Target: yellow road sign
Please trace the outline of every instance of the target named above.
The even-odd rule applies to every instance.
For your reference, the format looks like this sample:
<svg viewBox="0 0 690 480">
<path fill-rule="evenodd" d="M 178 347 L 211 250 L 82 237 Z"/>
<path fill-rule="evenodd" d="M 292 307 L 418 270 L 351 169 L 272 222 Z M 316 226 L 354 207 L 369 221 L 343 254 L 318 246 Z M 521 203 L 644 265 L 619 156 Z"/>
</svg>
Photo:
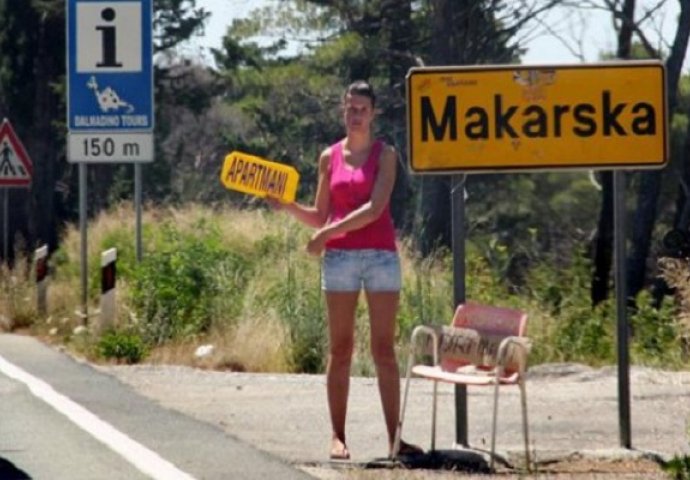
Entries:
<svg viewBox="0 0 690 480">
<path fill-rule="evenodd" d="M 266 160 L 259 157 L 236 151 L 233 151 L 225 157 L 220 179 L 226 188 L 261 197 L 271 196 L 287 202 L 294 202 L 299 179 L 299 174 L 296 169 L 291 166 Z"/>
<path fill-rule="evenodd" d="M 526 66 L 522 65 L 412 68 L 407 76 L 408 151 L 411 170 L 417 173 L 469 172 L 507 170 L 650 168 L 662 168 L 668 160 L 667 115 L 664 65 L 657 61 L 634 61 L 560 66 Z"/>
</svg>

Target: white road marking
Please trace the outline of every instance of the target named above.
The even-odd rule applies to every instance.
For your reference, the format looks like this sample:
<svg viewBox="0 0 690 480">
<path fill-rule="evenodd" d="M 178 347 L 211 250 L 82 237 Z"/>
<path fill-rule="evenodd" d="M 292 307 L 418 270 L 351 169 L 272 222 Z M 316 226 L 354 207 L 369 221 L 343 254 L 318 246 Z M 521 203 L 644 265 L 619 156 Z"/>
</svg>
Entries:
<svg viewBox="0 0 690 480">
<path fill-rule="evenodd" d="M 153 451 L 135 441 L 72 400 L 53 389 L 50 385 L 25 371 L 0 356 L 0 372 L 26 385 L 33 394 L 67 417 L 78 426 L 117 453 L 142 472 L 157 480 L 195 480 L 192 476 L 182 471 Z"/>
</svg>

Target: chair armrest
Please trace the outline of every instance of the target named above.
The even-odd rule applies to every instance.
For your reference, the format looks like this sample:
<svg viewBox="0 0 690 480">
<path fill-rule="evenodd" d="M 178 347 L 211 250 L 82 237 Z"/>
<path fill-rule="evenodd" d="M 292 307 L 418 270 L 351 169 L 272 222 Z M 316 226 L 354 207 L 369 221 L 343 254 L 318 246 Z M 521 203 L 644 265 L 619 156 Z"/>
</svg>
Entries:
<svg viewBox="0 0 690 480">
<path fill-rule="evenodd" d="M 426 336 L 426 341 L 422 346 L 423 352 L 429 354 L 429 337 L 432 342 L 433 365 L 438 365 L 439 357 L 439 353 L 440 333 L 438 328 L 425 325 L 420 325 L 415 327 L 411 336 L 411 353 L 414 354 L 414 350 L 417 345 L 418 336 L 419 337 L 423 335 Z"/>
<path fill-rule="evenodd" d="M 528 337 L 510 336 L 503 339 L 500 344 L 497 353 L 497 363 L 496 365 L 499 370 L 499 375 L 503 375 L 503 370 L 508 366 L 515 366 L 520 375 L 525 373 L 527 366 L 527 359 L 531 346 L 531 342 Z"/>
</svg>

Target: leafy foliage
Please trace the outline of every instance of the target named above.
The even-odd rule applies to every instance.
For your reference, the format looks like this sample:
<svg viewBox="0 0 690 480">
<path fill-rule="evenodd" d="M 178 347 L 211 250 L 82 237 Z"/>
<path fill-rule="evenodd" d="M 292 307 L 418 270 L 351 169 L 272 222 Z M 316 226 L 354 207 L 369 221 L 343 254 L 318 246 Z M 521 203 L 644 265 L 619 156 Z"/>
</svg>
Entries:
<svg viewBox="0 0 690 480">
<path fill-rule="evenodd" d="M 97 346 L 98 354 L 104 358 L 109 359 L 113 359 L 130 364 L 138 363 L 147 355 L 147 348 L 146 344 L 139 334 L 135 332 L 125 331 L 111 330 L 102 335 L 98 341 Z"/>
<path fill-rule="evenodd" d="M 165 224 L 156 243 L 157 248 L 136 268 L 132 281 L 132 304 L 139 319 L 144 337 L 149 343 L 160 344 L 171 339 L 188 337 L 209 331 L 213 317 L 213 300 L 221 293 L 239 298 L 246 280 L 249 265 L 246 259 L 224 248 L 219 232 L 204 224 L 198 225 L 194 235 L 178 231 L 172 224 Z M 225 305 L 233 305 L 232 301 Z"/>
<path fill-rule="evenodd" d="M 224 190 L 216 179 L 225 153 L 237 149 L 296 166 L 302 175 L 298 197 L 308 203 L 314 195 L 317 153 L 343 135 L 339 105 L 343 89 L 354 78 L 367 78 L 378 91 L 378 135 L 399 148 L 400 167 L 392 204 L 396 221 L 413 252 L 427 236 L 436 248 L 438 232 L 424 224 L 425 208 L 440 215 L 439 229 L 450 244 L 449 200 L 450 182 L 445 178 L 428 181 L 406 176 L 405 73 L 415 65 L 518 62 L 524 25 L 553 1 L 508 2 L 295 0 L 280 2 L 229 25 L 222 47 L 214 53 L 215 67 L 181 56 L 175 48 L 201 30 L 208 14 L 192 0 L 155 0 L 156 76 L 156 160 L 145 169 L 145 197 L 157 204 L 177 205 L 193 202 L 255 207 L 254 199 Z M 601 197 L 595 177 L 584 173 L 543 173 L 512 175 L 472 175 L 467 180 L 467 298 L 497 303 L 521 304 L 535 310 L 547 341 L 537 357 L 543 360 L 588 358 L 601 363 L 612 356 L 613 321 L 609 305 L 591 311 L 587 297 L 591 275 L 589 246 Z M 199 335 L 261 307 L 277 310 L 290 326 L 295 368 L 311 371 L 320 368 L 323 334 L 318 286 L 309 283 L 314 266 L 298 259 L 296 247 L 281 234 L 261 240 L 238 253 L 224 245 L 217 223 L 189 234 L 172 223 L 162 230 L 144 232 L 151 243 L 144 265 L 135 267 L 130 230 L 109 230 L 89 254 L 89 298 L 97 297 L 99 248 L 119 247 L 119 270 L 135 292 L 134 307 L 147 329 L 146 342 Z M 76 170 L 64 163 L 64 101 L 64 2 L 47 0 L 28 2 L 0 2 L 0 116 L 16 115 L 19 133 L 32 131 L 41 165 L 31 201 L 11 203 L 32 206 L 12 212 L 11 218 L 25 218 L 29 248 L 58 224 L 73 219 L 76 211 Z M 446 319 L 452 304 L 451 258 L 447 250 L 429 248 L 421 258 L 414 252 L 401 306 L 401 339 L 418 322 Z M 682 77 L 669 137 L 674 160 L 665 172 L 655 239 L 677 223 L 679 210 L 673 199 L 685 169 L 682 160 L 687 140 L 688 76 Z M 646 297 L 639 297 L 634 327 L 635 356 L 652 363 L 664 348 L 676 349 L 674 311 L 667 306 L 654 310 Z M 129 166 L 103 165 L 89 171 L 89 207 L 95 219 L 100 211 L 132 195 L 132 174 Z M 59 251 L 52 257 L 63 280 L 78 277 L 78 253 Z M 281 271 L 262 287 L 256 286 L 255 272 L 266 263 Z M 426 197 L 421 193 L 431 185 L 436 195 Z M 62 181 L 62 195 L 55 195 L 56 181 Z M 638 176 L 630 175 L 630 187 L 638 186 Z M 287 264 L 275 252 L 288 253 Z M 251 298 L 249 286 L 261 294 Z"/>
<path fill-rule="evenodd" d="M 669 475 L 672 480 L 690 480 L 690 456 L 686 455 L 675 455 L 674 457 L 663 465 L 663 470 Z"/>
<path fill-rule="evenodd" d="M 676 308 L 670 298 L 666 298 L 659 308 L 655 308 L 651 293 L 644 291 L 639 294 L 636 302 L 637 308 L 631 318 L 631 328 L 633 335 L 632 353 L 636 360 L 644 364 L 656 366 L 662 365 L 671 366 L 678 366 L 682 365 L 683 348 L 682 343 L 682 326 L 677 319 Z"/>
</svg>

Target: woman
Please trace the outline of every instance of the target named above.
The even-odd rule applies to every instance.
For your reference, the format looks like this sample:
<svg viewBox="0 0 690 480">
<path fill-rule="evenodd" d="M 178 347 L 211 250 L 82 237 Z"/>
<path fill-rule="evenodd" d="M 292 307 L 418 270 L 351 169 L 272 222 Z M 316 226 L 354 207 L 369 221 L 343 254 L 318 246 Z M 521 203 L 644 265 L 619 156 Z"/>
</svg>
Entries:
<svg viewBox="0 0 690 480">
<path fill-rule="evenodd" d="M 389 201 L 396 175 L 397 154 L 394 148 L 372 137 L 371 127 L 375 116 L 375 94 L 368 82 L 356 81 L 348 87 L 343 97 L 343 106 L 346 137 L 322 152 L 319 159 L 318 183 L 314 205 L 309 207 L 295 202 L 280 206 L 300 221 L 317 229 L 306 246 L 307 253 L 322 256 L 322 288 L 325 292 L 329 331 L 329 350 L 326 374 L 328 402 L 333 432 L 330 450 L 330 459 L 350 459 L 350 454 L 346 442 L 345 427 L 351 363 L 354 341 L 356 307 L 360 290 L 364 290 L 369 312 L 371 331 L 371 352 L 375 365 L 388 437 L 389 455 L 419 453 L 419 448 L 402 442 L 399 452 L 392 452 L 399 412 L 400 382 L 394 346 L 396 320 L 401 282 L 400 264 L 395 241 L 395 232 L 389 208 Z"/>
</svg>

